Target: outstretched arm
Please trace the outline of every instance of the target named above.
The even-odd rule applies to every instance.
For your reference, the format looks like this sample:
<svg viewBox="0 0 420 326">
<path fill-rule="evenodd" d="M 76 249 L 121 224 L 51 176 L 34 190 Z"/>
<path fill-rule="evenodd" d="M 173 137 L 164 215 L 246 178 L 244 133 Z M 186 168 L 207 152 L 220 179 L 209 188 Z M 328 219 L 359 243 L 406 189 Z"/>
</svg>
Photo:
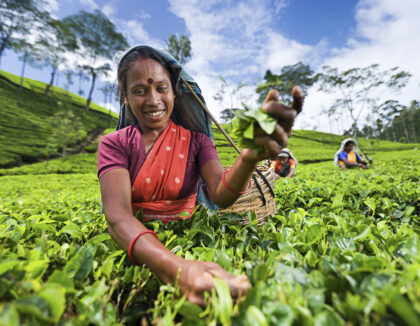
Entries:
<svg viewBox="0 0 420 326">
<path fill-rule="evenodd" d="M 231 169 L 225 175 L 225 181 L 231 189 L 227 188 L 222 181 L 223 167 L 220 162 L 213 160 L 208 161 L 203 167 L 201 173 L 209 191 L 211 197 L 216 204 L 221 207 L 227 207 L 233 204 L 240 195 L 237 193 L 245 190 L 248 186 L 249 181 L 259 161 L 269 158 L 272 158 L 279 154 L 283 148 L 287 146 L 288 140 L 292 133 L 292 128 L 296 115 L 301 111 L 303 103 L 303 93 L 299 87 L 295 86 L 292 91 L 293 101 L 291 107 L 283 105 L 279 101 L 279 93 L 275 90 L 270 90 L 262 107 L 263 111 L 277 118 L 278 122 L 274 131 L 270 136 L 259 128 L 256 129 L 255 143 L 264 147 L 264 152 L 259 154 L 255 149 L 243 149 Z"/>
<path fill-rule="evenodd" d="M 291 178 L 294 174 L 295 171 L 295 167 L 291 167 L 289 173 L 284 177 L 287 178 Z"/>
<path fill-rule="evenodd" d="M 214 277 L 219 277 L 227 283 L 234 298 L 246 293 L 250 286 L 247 277 L 243 275 L 235 277 L 224 270 L 218 265 L 212 262 L 188 261 L 174 254 L 164 246 L 151 234 L 145 234 L 136 241 L 132 251 L 132 256 L 137 264 L 145 264 L 162 282 L 175 284 L 179 272 L 179 284 L 182 292 L 186 295 L 188 300 L 198 304 L 204 305 L 204 292 L 210 291 L 214 283 Z M 115 241 L 120 245 L 122 249 L 127 250 L 132 239 L 140 232 L 146 229 L 144 225 L 133 216 L 131 208 L 131 185 L 128 171 L 124 169 L 114 169 L 104 174 L 100 179 L 101 195 L 110 234 Z"/>
<path fill-rule="evenodd" d="M 347 160 L 349 159 L 343 158 L 340 159 L 345 163 L 346 167 L 363 167 L 363 164 L 358 162 L 351 162 Z"/>
</svg>

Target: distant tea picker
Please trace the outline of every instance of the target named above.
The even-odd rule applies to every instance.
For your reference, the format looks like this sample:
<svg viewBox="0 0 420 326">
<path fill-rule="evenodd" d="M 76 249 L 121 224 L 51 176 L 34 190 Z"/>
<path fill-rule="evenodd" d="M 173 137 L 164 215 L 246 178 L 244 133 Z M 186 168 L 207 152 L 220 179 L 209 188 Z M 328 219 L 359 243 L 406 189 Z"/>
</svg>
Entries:
<svg viewBox="0 0 420 326">
<path fill-rule="evenodd" d="M 361 159 L 358 153 L 359 151 L 371 164 L 372 160 L 367 158 L 360 150 L 356 140 L 351 138 L 347 138 L 342 141 L 340 149 L 336 153 L 334 159 L 334 164 L 338 167 L 342 169 L 349 168 L 355 168 L 357 167 L 365 169 L 369 166 L 367 166 L 368 162 Z"/>
<path fill-rule="evenodd" d="M 287 178 L 291 178 L 294 174 L 295 170 L 297 166 L 297 161 L 289 149 L 285 148 L 284 148 L 271 163 L 270 169 L 271 168 L 275 173 L 275 178 L 277 179 L 281 177 Z"/>
</svg>

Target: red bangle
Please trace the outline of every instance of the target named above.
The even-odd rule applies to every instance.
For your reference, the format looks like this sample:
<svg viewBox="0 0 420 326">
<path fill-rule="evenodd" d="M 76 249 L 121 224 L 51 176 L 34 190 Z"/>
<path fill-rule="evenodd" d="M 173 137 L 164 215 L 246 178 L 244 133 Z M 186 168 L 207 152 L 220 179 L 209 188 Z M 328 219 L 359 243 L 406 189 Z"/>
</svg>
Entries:
<svg viewBox="0 0 420 326">
<path fill-rule="evenodd" d="M 252 186 L 251 179 L 249 182 L 248 188 L 242 191 L 237 191 L 230 187 L 227 183 L 225 179 L 225 177 L 226 173 L 231 169 L 227 169 L 223 172 L 222 177 L 222 181 L 225 187 L 232 192 L 236 194 L 244 194 L 248 192 L 251 188 Z"/>
<path fill-rule="evenodd" d="M 138 265 L 132 256 L 132 250 L 134 246 L 134 245 L 138 238 L 145 234 L 149 233 L 153 234 L 159 241 L 159 239 L 157 235 L 154 231 L 150 230 L 144 230 L 139 233 L 131 240 L 128 250 L 128 256 L 130 260 L 134 265 Z"/>
</svg>

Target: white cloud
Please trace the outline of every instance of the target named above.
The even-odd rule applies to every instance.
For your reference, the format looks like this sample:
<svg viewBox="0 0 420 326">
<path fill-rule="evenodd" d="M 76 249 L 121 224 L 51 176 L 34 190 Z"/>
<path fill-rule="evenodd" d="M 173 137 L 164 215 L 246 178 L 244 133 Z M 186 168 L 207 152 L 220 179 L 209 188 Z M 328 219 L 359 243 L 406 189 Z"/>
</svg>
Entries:
<svg viewBox="0 0 420 326">
<path fill-rule="evenodd" d="M 380 64 L 381 69 L 387 69 L 398 66 L 414 75 L 400 94 L 386 92 L 381 96 L 381 100 L 396 99 L 406 106 L 414 99 L 419 99 L 420 67 L 419 55 L 420 51 L 420 36 L 417 32 L 420 28 L 420 21 L 417 16 L 420 11 L 420 2 L 415 0 L 402 0 L 397 2 L 390 0 L 361 0 L 358 5 L 355 18 L 357 23 L 355 37 L 348 40 L 347 45 L 341 49 L 336 49 L 333 56 L 325 58 L 323 64 L 337 67 L 341 70 L 357 67 L 364 67 L 374 63 Z M 305 108 L 312 112 L 320 112 L 322 104 L 328 107 L 328 98 L 332 103 L 332 96 L 322 97 L 315 92 L 308 96 Z M 323 130 L 328 130 L 325 121 L 321 124 Z M 343 128 L 348 128 L 350 124 L 349 120 Z"/>
<path fill-rule="evenodd" d="M 118 107 L 113 103 L 111 103 L 107 102 L 107 103 L 103 101 L 100 101 L 96 103 L 98 104 L 98 105 L 106 109 L 116 113 L 119 114 L 120 108 Z"/>
<path fill-rule="evenodd" d="M 194 76 L 201 87 L 210 109 L 218 117 L 219 104 L 212 98 L 220 86 L 219 74 L 228 80 L 228 95 L 241 81 L 255 84 L 258 78 L 262 78 L 267 68 L 277 70 L 285 64 L 293 64 L 312 54 L 312 47 L 286 38 L 272 28 L 274 19 L 287 5 L 288 1 L 281 1 L 273 12 L 271 1 L 245 1 L 237 2 L 233 1 L 221 2 L 216 0 L 206 1 L 192 0 L 188 1 L 178 0 L 169 0 L 171 11 L 179 17 L 184 19 L 192 46 L 192 59 L 185 65 L 190 74 Z M 241 92 L 247 92 L 244 96 L 250 98 L 249 102 L 256 102 L 255 87 L 247 87 Z M 227 108 L 230 104 L 230 96 L 227 95 L 224 104 Z"/>
<path fill-rule="evenodd" d="M 99 8 L 99 7 L 95 2 L 94 0 L 79 0 L 80 4 L 86 7 L 90 10 L 94 10 Z"/>
<path fill-rule="evenodd" d="M 356 22 L 353 35 L 342 48 L 332 48 L 325 38 L 313 46 L 306 45 L 286 37 L 272 28 L 272 20 L 287 7 L 289 1 L 278 1 L 274 11 L 269 1 L 232 1 L 222 2 L 215 0 L 210 1 L 188 0 L 169 0 L 171 11 L 180 18 L 184 19 L 192 45 L 192 58 L 185 67 L 200 84 L 210 109 L 218 116 L 219 106 L 212 98 L 220 85 L 218 76 L 221 75 L 227 79 L 231 91 L 240 80 L 254 83 L 270 68 L 274 73 L 286 65 L 301 61 L 308 63 L 315 69 L 324 65 L 329 65 L 343 70 L 354 67 L 364 67 L 377 62 L 383 70 L 396 66 L 413 74 L 410 82 L 400 95 L 387 93 L 386 95 L 399 100 L 403 104 L 408 104 L 413 99 L 419 99 L 420 67 L 419 55 L 420 51 L 420 21 L 417 16 L 420 11 L 420 2 L 416 0 L 403 0 L 396 2 L 392 0 L 360 0 L 356 8 L 355 18 Z M 321 115 L 321 111 L 328 109 L 333 101 L 334 95 L 320 93 L 315 87 L 310 90 L 304 106 L 304 113 L 297 119 L 296 127 L 317 128 L 318 130 L 339 132 L 350 127 L 351 121 L 346 115 L 335 121 L 329 121 L 326 115 Z M 249 87 L 249 95 L 256 94 L 253 88 Z M 228 96 L 224 105 L 229 106 Z"/>
<path fill-rule="evenodd" d="M 146 31 L 142 23 L 136 20 L 115 20 L 116 25 L 119 29 L 124 35 L 127 39 L 127 40 L 130 45 L 141 44 L 147 44 L 152 46 L 161 47 L 163 44 L 163 42 L 155 39 Z"/>
<path fill-rule="evenodd" d="M 149 19 L 151 17 L 150 14 L 149 14 L 142 10 L 139 11 L 141 12 L 139 12 L 134 16 L 137 18 L 141 20 Z"/>
<path fill-rule="evenodd" d="M 273 32 L 269 32 L 267 36 L 267 46 L 261 49 L 260 56 L 256 59 L 260 65 L 264 70 L 269 69 L 276 71 L 280 71 L 283 66 L 295 64 L 296 62 L 304 60 L 309 54 L 313 48 L 313 47 L 301 44 L 295 41 L 288 39 L 281 35 L 277 33 Z"/>
<path fill-rule="evenodd" d="M 116 11 L 116 1 L 114 0 L 108 3 L 104 4 L 103 8 L 102 6 L 102 11 L 105 15 L 109 17 L 110 16 L 114 15 Z"/>
<path fill-rule="evenodd" d="M 288 6 L 290 1 L 288 0 L 282 0 L 278 1 L 275 1 L 274 6 L 275 9 L 274 10 L 275 15 L 276 15 L 280 14 L 282 10 Z"/>
<path fill-rule="evenodd" d="M 46 10 L 50 12 L 50 13 L 54 12 L 58 12 L 59 8 L 59 4 L 58 4 L 57 0 L 47 0 L 46 3 Z"/>
</svg>

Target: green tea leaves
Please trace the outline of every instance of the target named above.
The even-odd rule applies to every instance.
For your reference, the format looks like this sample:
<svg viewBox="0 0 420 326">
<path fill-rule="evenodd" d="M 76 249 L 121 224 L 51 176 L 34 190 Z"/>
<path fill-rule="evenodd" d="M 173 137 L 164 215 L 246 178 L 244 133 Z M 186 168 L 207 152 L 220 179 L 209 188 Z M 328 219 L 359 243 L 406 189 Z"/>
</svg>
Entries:
<svg viewBox="0 0 420 326">
<path fill-rule="evenodd" d="M 236 115 L 233 120 L 233 124 L 232 135 L 238 142 L 239 147 L 244 148 L 254 148 L 259 151 L 263 151 L 263 147 L 259 146 L 254 143 L 255 129 L 257 125 L 266 133 L 270 136 L 274 131 L 278 120 L 263 112 L 261 108 L 256 110 L 245 106 L 245 110 L 240 110 L 235 113 Z"/>
</svg>

